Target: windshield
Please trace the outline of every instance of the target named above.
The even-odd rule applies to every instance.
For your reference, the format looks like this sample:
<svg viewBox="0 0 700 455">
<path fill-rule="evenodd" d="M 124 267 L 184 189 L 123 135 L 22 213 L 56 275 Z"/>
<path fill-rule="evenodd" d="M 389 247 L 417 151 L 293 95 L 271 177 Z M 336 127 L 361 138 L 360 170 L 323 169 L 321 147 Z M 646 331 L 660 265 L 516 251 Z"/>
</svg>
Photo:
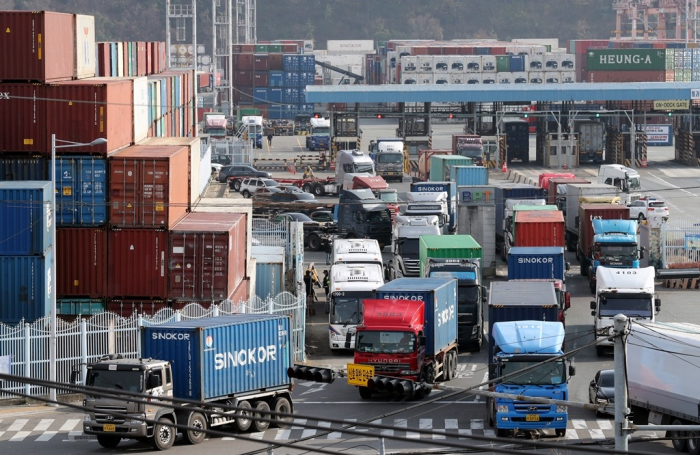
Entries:
<svg viewBox="0 0 700 455">
<path fill-rule="evenodd" d="M 374 174 L 374 169 L 373 164 L 369 163 L 370 164 L 357 163 L 355 164 L 354 165 L 354 173 L 367 173 Z"/>
<path fill-rule="evenodd" d="M 331 311 L 330 318 L 331 324 L 348 324 L 357 325 L 361 319 L 361 299 L 373 297 L 371 292 L 361 293 L 355 293 L 341 292 L 339 293 L 333 293 L 331 297 Z"/>
<path fill-rule="evenodd" d="M 392 203 L 398 202 L 397 192 L 379 192 L 379 197 L 382 201 Z"/>
<path fill-rule="evenodd" d="M 641 188 L 640 179 L 639 177 L 635 177 L 633 178 L 629 178 L 628 185 L 630 190 L 640 190 Z"/>
<path fill-rule="evenodd" d="M 403 157 L 401 154 L 395 153 L 388 153 L 384 152 L 386 153 L 381 153 L 377 155 L 377 161 L 380 163 L 403 163 Z"/>
<path fill-rule="evenodd" d="M 481 147 L 476 146 L 478 147 L 471 146 L 473 147 L 461 147 L 458 151 L 459 155 L 467 157 L 481 157 L 483 151 Z"/>
<path fill-rule="evenodd" d="M 522 369 L 531 368 L 525 372 L 511 377 L 503 381 L 505 384 L 524 385 L 559 385 L 566 382 L 565 367 L 563 361 L 559 361 L 542 365 L 535 361 L 509 361 L 503 363 L 501 367 L 502 373 L 504 375 L 512 374 Z M 539 366 L 533 367 L 535 365 Z"/>
<path fill-rule="evenodd" d="M 314 127 L 312 131 L 312 134 L 315 135 L 329 135 L 330 133 L 330 127 Z"/>
<path fill-rule="evenodd" d="M 415 351 L 415 336 L 412 332 L 394 331 L 363 331 L 358 334 L 356 345 L 357 351 L 369 353 L 408 353 Z"/>
<path fill-rule="evenodd" d="M 390 215 L 387 210 L 383 210 L 379 211 L 375 211 L 367 213 L 367 222 L 370 224 L 375 224 L 386 223 L 391 221 Z"/>
<path fill-rule="evenodd" d="M 263 179 L 262 181 L 265 187 L 275 187 L 279 186 L 279 183 L 277 181 L 270 179 Z"/>
<path fill-rule="evenodd" d="M 616 261 L 633 261 L 638 259 L 638 251 L 636 245 L 627 245 L 621 244 L 617 245 L 613 244 L 600 244 L 596 246 L 596 251 L 600 251 L 600 256 L 596 255 L 596 259 L 604 259 Z"/>
<path fill-rule="evenodd" d="M 207 133 L 211 135 L 218 136 L 225 136 L 226 134 L 226 130 L 225 128 L 207 127 Z"/>
<path fill-rule="evenodd" d="M 141 371 L 111 370 L 93 370 L 88 371 L 86 382 L 86 386 L 103 388 L 121 390 L 138 393 L 142 391 L 143 375 Z"/>
<path fill-rule="evenodd" d="M 612 317 L 621 312 L 627 316 L 648 317 L 652 317 L 652 300 L 651 296 L 645 296 L 633 295 L 628 297 L 623 294 L 613 294 L 609 295 L 605 295 L 600 298 L 600 310 L 599 312 L 601 317 Z"/>
<path fill-rule="evenodd" d="M 261 134 L 262 132 L 262 126 L 260 125 L 249 125 L 248 130 L 250 132 L 256 134 Z"/>
<path fill-rule="evenodd" d="M 604 372 L 606 373 L 602 373 L 601 372 L 599 385 L 602 387 L 610 388 L 614 387 L 614 373 L 612 372 Z"/>
<path fill-rule="evenodd" d="M 409 258 L 419 258 L 419 243 L 418 239 L 405 239 L 400 243 L 399 248 L 399 253 L 402 257 Z"/>
</svg>

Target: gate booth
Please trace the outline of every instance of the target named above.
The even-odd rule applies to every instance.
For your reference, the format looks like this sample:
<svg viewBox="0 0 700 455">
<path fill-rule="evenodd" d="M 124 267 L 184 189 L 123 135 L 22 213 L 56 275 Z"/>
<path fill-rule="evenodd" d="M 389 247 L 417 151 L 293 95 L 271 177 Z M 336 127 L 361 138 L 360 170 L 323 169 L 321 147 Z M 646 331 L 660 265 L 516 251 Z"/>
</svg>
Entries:
<svg viewBox="0 0 700 455">
<path fill-rule="evenodd" d="M 562 133 L 560 138 L 558 133 L 547 133 L 545 141 L 545 151 L 547 152 L 542 154 L 542 165 L 547 168 L 566 169 L 579 166 L 579 156 L 578 152 L 579 146 L 579 133 Z"/>
</svg>

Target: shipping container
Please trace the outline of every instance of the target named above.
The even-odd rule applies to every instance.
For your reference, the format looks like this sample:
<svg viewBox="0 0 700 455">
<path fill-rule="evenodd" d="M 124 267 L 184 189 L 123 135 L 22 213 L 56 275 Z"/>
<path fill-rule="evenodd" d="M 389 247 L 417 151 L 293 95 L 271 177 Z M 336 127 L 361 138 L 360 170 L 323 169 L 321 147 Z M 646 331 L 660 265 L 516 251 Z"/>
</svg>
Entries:
<svg viewBox="0 0 700 455">
<path fill-rule="evenodd" d="M 571 179 L 567 178 L 548 178 L 547 199 L 547 203 L 556 205 L 562 209 L 562 205 L 565 206 L 566 184 L 584 184 L 591 183 L 590 181 L 584 178 L 575 178 Z M 562 200 L 562 204 L 561 206 L 558 200 Z"/>
<path fill-rule="evenodd" d="M 595 197 L 599 196 L 611 198 L 619 197 L 619 189 L 614 186 L 602 183 L 575 183 L 567 182 L 566 187 L 566 210 L 564 211 L 566 215 L 566 229 L 573 233 L 578 234 L 579 226 L 578 216 L 581 197 Z"/>
<path fill-rule="evenodd" d="M 115 299 L 107 302 L 106 306 L 106 310 L 122 317 L 126 318 L 130 318 L 134 315 L 147 315 L 152 316 L 164 309 L 169 308 L 168 302 L 160 299 Z"/>
<path fill-rule="evenodd" d="M 290 319 L 285 316 L 239 314 L 235 315 L 200 319 L 143 327 L 141 339 L 142 356 L 169 361 L 173 364 L 173 397 L 180 399 L 195 400 L 200 402 L 226 398 L 234 398 L 238 395 L 259 391 L 272 391 L 276 389 L 288 389 L 293 384 L 286 372 L 292 365 L 293 348 L 290 344 L 291 332 Z"/>
<path fill-rule="evenodd" d="M 565 280 L 565 273 L 566 267 L 565 252 L 563 247 L 513 247 L 509 250 L 508 261 L 508 280 L 515 280 L 555 279 L 559 280 Z"/>
<path fill-rule="evenodd" d="M 110 225 L 122 227 L 141 227 L 170 228 L 186 214 L 189 206 L 189 193 L 188 186 L 185 182 L 189 182 L 189 148 L 185 146 L 163 146 L 137 145 L 119 151 L 110 157 L 110 199 Z"/>
<path fill-rule="evenodd" d="M 108 296 L 112 298 L 127 297 L 140 297 L 154 299 L 163 299 L 167 298 L 168 276 L 167 270 L 168 264 L 168 231 L 151 229 L 113 229 L 108 232 Z"/>
<path fill-rule="evenodd" d="M 421 235 L 419 239 L 419 248 L 420 276 L 425 276 L 425 268 L 429 258 L 459 259 L 472 258 L 483 259 L 483 248 L 469 235 Z"/>
<path fill-rule="evenodd" d="M 548 246 L 565 247 L 565 225 L 562 211 L 556 210 L 549 211 L 533 210 L 531 211 L 519 211 L 515 212 L 515 246 L 530 247 L 546 247 Z"/>
<path fill-rule="evenodd" d="M 100 299 L 79 299 L 75 298 L 69 299 L 63 299 L 59 298 L 56 303 L 58 315 L 68 316 L 73 315 L 89 315 L 100 314 L 106 311 L 106 305 L 104 300 Z"/>
<path fill-rule="evenodd" d="M 0 11 L 0 28 L 4 36 L 0 43 L 0 54 L 3 58 L 3 62 L 0 66 L 0 80 L 7 81 L 13 80 L 24 81 L 49 82 L 72 79 L 74 73 L 74 65 L 76 61 L 76 38 L 74 16 L 69 14 L 45 11 Z"/>
<path fill-rule="evenodd" d="M 284 291 L 284 266 L 283 262 L 262 262 L 256 256 L 255 283 L 255 295 L 260 299 L 274 298 Z"/>
<path fill-rule="evenodd" d="M 77 79 L 92 77 L 96 76 L 96 69 L 97 65 L 96 60 L 95 21 L 94 16 L 76 14 L 73 16 L 74 20 L 73 29 L 75 33 L 75 65 L 73 77 Z"/>
<path fill-rule="evenodd" d="M 189 182 L 188 189 L 190 206 L 196 203 L 206 187 L 209 181 L 210 169 L 201 169 L 201 139 L 198 137 L 170 137 L 166 138 L 160 137 L 152 137 L 142 141 L 137 145 L 152 146 L 182 146 L 188 148 L 189 172 Z"/>
<path fill-rule="evenodd" d="M 0 255 L 10 256 L 31 255 L 43 255 L 50 249 L 52 240 L 53 217 L 51 211 L 52 193 L 51 181 L 6 181 L 0 183 Z"/>
<path fill-rule="evenodd" d="M 483 276 L 496 276 L 496 239 L 493 227 L 495 224 L 495 208 L 492 197 L 482 197 L 482 200 L 487 199 L 484 204 L 476 203 L 467 205 L 461 200 L 457 209 L 457 217 L 458 235 L 470 235 L 482 248 L 482 272 Z M 472 188 L 463 186 L 458 188 L 458 194 L 464 198 L 466 188 Z M 476 191 L 483 193 L 487 189 L 480 187 Z"/>
<path fill-rule="evenodd" d="M 627 206 L 616 204 L 604 204 L 581 204 L 577 212 L 579 239 L 578 251 L 588 255 L 592 245 L 594 235 L 593 230 L 593 219 L 610 220 L 630 220 L 630 210 Z"/>
<path fill-rule="evenodd" d="M 107 224 L 107 162 L 104 157 L 67 155 L 56 157 L 56 172 L 55 176 L 56 188 L 56 217 L 58 226 L 99 226 Z"/>
<path fill-rule="evenodd" d="M 544 190 L 527 184 L 506 182 L 503 183 L 497 182 L 492 184 L 494 187 L 494 196 L 496 211 L 496 233 L 503 236 L 503 226 L 504 212 L 507 199 L 544 199 Z"/>
<path fill-rule="evenodd" d="M 41 84 L 23 83 L 0 83 L 0 92 L 8 95 L 10 99 L 3 99 L 0 108 L 0 151 L 13 153 L 34 152 L 46 153 L 50 151 L 49 136 L 47 132 L 47 117 L 46 86 Z"/>
<path fill-rule="evenodd" d="M 432 356 L 456 342 L 457 332 L 456 306 L 457 300 L 457 280 L 441 278 L 399 278 L 383 285 L 374 292 L 376 299 L 403 300 L 418 300 L 423 301 L 426 307 L 424 333 L 426 338 L 425 355 Z M 454 315 L 450 322 L 445 324 L 442 317 L 445 311 Z"/>
<path fill-rule="evenodd" d="M 170 230 L 169 281 L 169 298 L 179 300 L 208 301 L 223 300 L 233 293 L 246 274 L 247 241 L 246 234 L 247 221 L 245 214 L 231 213 L 207 213 L 195 212 L 188 215 Z"/>
<path fill-rule="evenodd" d="M 588 71 L 615 71 L 619 70 L 626 71 L 660 71 L 665 70 L 666 62 L 666 50 L 662 49 L 590 49 L 588 53 L 587 64 L 586 66 Z"/>
<path fill-rule="evenodd" d="M 93 298 L 102 298 L 107 295 L 107 230 L 103 228 L 59 228 L 56 234 L 57 242 L 56 255 L 57 271 L 57 296 L 62 297 L 71 296 Z"/>
<path fill-rule="evenodd" d="M 39 180 L 48 181 L 49 179 L 48 170 L 49 164 L 46 156 L 38 155 L 0 155 L 0 181 L 35 181 Z"/>
<path fill-rule="evenodd" d="M 51 258 L 53 253 L 51 249 L 45 256 L 0 256 L 0 321 L 6 324 L 16 324 L 20 322 L 30 323 L 49 315 L 55 289 L 52 284 L 51 273 Z"/>
<path fill-rule="evenodd" d="M 469 185 L 488 185 L 488 168 L 481 166 L 470 166 L 452 165 L 450 173 L 450 180 L 458 186 Z"/>
<path fill-rule="evenodd" d="M 429 178 L 430 181 L 443 181 L 447 180 L 450 174 L 445 172 L 445 167 L 456 165 L 468 166 L 473 164 L 471 158 L 469 158 L 457 155 L 433 155 L 430 157 Z"/>
<path fill-rule="evenodd" d="M 666 76 L 666 70 L 646 70 L 624 71 L 605 71 L 599 70 L 595 71 L 587 70 L 584 82 L 594 82 L 598 83 L 615 82 L 665 82 Z"/>
</svg>

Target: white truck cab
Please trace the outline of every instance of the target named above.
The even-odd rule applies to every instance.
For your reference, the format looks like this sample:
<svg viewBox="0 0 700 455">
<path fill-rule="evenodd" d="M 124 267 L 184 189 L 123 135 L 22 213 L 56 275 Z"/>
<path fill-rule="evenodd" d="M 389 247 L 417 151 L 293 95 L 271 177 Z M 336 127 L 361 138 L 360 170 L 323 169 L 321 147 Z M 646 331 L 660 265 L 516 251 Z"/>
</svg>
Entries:
<svg viewBox="0 0 700 455">
<path fill-rule="evenodd" d="M 383 266 L 383 261 L 378 241 L 375 239 L 335 239 L 333 243 L 332 264 L 347 263 L 365 263 L 363 264 L 375 263 Z"/>
<path fill-rule="evenodd" d="M 439 225 L 439 217 L 434 215 L 424 216 L 413 216 L 399 215 L 395 218 L 392 233 L 392 242 L 391 246 L 392 258 L 389 263 L 387 269 L 387 277 L 391 280 L 403 277 L 420 277 L 419 251 L 419 239 L 421 235 L 441 235 L 441 229 Z"/>
<path fill-rule="evenodd" d="M 617 187 L 626 196 L 623 201 L 626 205 L 639 198 L 641 189 L 641 177 L 638 171 L 629 167 L 618 164 L 606 164 L 600 166 L 597 183 L 605 183 Z"/>
<path fill-rule="evenodd" d="M 408 203 L 402 215 L 413 217 L 424 217 L 433 215 L 438 216 L 439 224 L 443 234 L 449 233 L 449 227 L 450 217 L 448 209 L 446 192 L 408 192 L 407 197 Z"/>
</svg>

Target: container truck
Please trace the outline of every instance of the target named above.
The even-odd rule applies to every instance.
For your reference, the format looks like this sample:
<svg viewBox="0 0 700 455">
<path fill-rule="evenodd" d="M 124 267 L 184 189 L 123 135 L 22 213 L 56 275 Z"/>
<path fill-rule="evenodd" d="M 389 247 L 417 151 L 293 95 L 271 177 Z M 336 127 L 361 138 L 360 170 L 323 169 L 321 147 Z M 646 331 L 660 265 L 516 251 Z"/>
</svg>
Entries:
<svg viewBox="0 0 700 455">
<path fill-rule="evenodd" d="M 471 235 L 454 235 L 448 236 L 424 235 L 419 238 L 419 258 L 420 262 L 421 276 L 425 276 L 427 265 L 429 258 L 442 259 L 483 259 L 483 252 L 481 246 L 477 243 Z"/>
<path fill-rule="evenodd" d="M 404 144 L 401 138 L 389 138 L 387 139 L 379 139 L 370 142 L 368 149 L 370 158 L 372 159 L 375 165 L 377 175 L 381 176 L 387 181 L 391 179 L 401 182 L 403 179 L 406 157 L 404 150 Z"/>
<path fill-rule="evenodd" d="M 349 263 L 335 264 L 331 267 L 330 276 L 330 295 L 327 299 L 327 312 L 329 316 L 329 345 L 331 350 L 346 349 L 354 349 L 355 342 L 354 335 L 357 325 L 362 319 L 362 299 L 373 297 L 373 291 L 384 284 L 382 264 L 376 263 Z M 350 346 L 346 347 L 348 333 L 350 333 Z"/>
<path fill-rule="evenodd" d="M 360 397 L 369 398 L 373 392 L 390 392 L 422 397 L 424 393 L 421 385 L 434 383 L 438 380 L 448 381 L 455 377 L 457 366 L 457 280 L 440 278 L 401 278 L 388 283 L 376 290 L 374 299 L 364 300 L 363 322 L 357 327 L 354 364 L 348 365 L 348 375 L 357 366 L 373 369 L 371 378 L 364 386 L 360 386 Z"/>
<path fill-rule="evenodd" d="M 448 199 L 447 192 L 419 192 L 410 192 L 406 194 L 408 202 L 404 210 L 403 215 L 411 217 L 416 217 L 437 216 L 439 221 L 439 225 L 443 234 L 450 234 L 450 215 L 448 207 Z"/>
<path fill-rule="evenodd" d="M 579 241 L 579 207 L 581 204 L 581 198 L 602 196 L 607 197 L 619 197 L 619 190 L 615 187 L 611 185 L 597 183 L 581 184 L 574 184 L 568 183 L 566 186 L 566 245 L 568 252 L 576 252 Z"/>
<path fill-rule="evenodd" d="M 605 353 L 605 349 L 614 346 L 611 337 L 614 316 L 618 314 L 624 314 L 635 322 L 640 323 L 655 322 L 655 315 L 660 311 L 661 301 L 655 294 L 655 271 L 654 267 L 631 269 L 622 269 L 599 266 L 596 271 L 597 276 L 595 300 L 590 302 L 591 314 L 594 318 L 594 326 L 597 340 L 596 351 L 599 357 Z"/>
<path fill-rule="evenodd" d="M 565 336 L 565 331 L 562 323 L 554 321 L 543 321 L 538 319 L 501 322 L 493 323 L 493 335 L 496 351 L 492 360 L 494 367 L 494 391 L 498 393 L 539 397 L 565 401 L 569 399 L 568 381 L 576 372 L 569 359 L 563 358 L 556 359 L 563 355 L 562 348 Z M 496 429 L 496 435 L 501 438 L 520 431 L 545 430 L 554 430 L 557 437 L 565 437 L 568 420 L 568 406 L 489 397 L 487 401 L 489 424 Z"/>
<path fill-rule="evenodd" d="M 419 247 L 419 238 L 424 235 L 440 235 L 441 231 L 437 216 L 419 217 L 409 217 L 400 215 L 396 217 L 392 231 L 392 239 L 391 248 L 392 258 L 389 260 L 385 274 L 388 280 L 392 280 L 403 277 L 420 277 Z"/>
<path fill-rule="evenodd" d="M 225 114 L 217 112 L 209 112 L 204 114 L 203 123 L 204 123 L 203 132 L 213 138 L 224 138 L 227 134 L 227 120 Z"/>
<path fill-rule="evenodd" d="M 517 118 L 509 118 L 503 117 L 499 123 L 499 132 L 506 135 L 506 158 L 508 163 L 516 160 L 525 163 L 529 163 L 529 126 L 527 121 Z"/>
<path fill-rule="evenodd" d="M 437 155 L 452 155 L 452 150 L 443 150 L 431 149 L 419 148 L 418 151 L 418 170 L 417 177 L 414 177 L 414 182 L 417 178 L 418 181 L 427 181 L 430 179 L 431 157 Z"/>
<path fill-rule="evenodd" d="M 538 187 L 542 188 L 546 191 L 550 190 L 549 189 L 549 182 L 552 178 L 565 179 L 572 179 L 576 178 L 575 174 L 571 173 L 558 173 L 546 172 L 538 175 Z"/>
<path fill-rule="evenodd" d="M 480 135 L 466 134 L 452 134 L 452 148 L 453 154 L 466 157 L 471 158 L 474 165 L 479 166 L 484 166 L 484 149 L 481 137 Z"/>
<path fill-rule="evenodd" d="M 623 199 L 623 203 L 627 205 L 641 197 L 641 177 L 638 171 L 629 167 L 618 164 L 605 164 L 600 167 L 598 174 L 598 183 L 604 183 L 612 185 L 616 187 L 621 191 Z"/>
<path fill-rule="evenodd" d="M 636 220 L 621 220 L 593 219 L 593 238 L 591 247 L 585 258 L 587 264 L 589 284 L 592 293 L 595 293 L 595 280 L 597 267 L 601 265 L 616 268 L 639 268 L 640 261 L 643 257 L 644 247 L 640 247 L 637 235 L 638 224 Z"/>
<path fill-rule="evenodd" d="M 474 351 L 479 351 L 482 345 L 484 328 L 484 312 L 483 307 L 487 299 L 486 288 L 482 284 L 481 259 L 444 259 L 428 258 L 424 277 L 456 279 L 458 283 L 457 296 L 458 343 L 461 348 Z"/>
<path fill-rule="evenodd" d="M 629 220 L 629 208 L 625 206 L 617 204 L 591 204 L 583 203 L 578 208 L 578 241 L 576 249 L 576 257 L 581 266 L 581 275 L 588 276 L 589 268 L 592 259 L 594 239 L 595 232 L 593 222 L 603 220 Z M 605 224 L 598 223 L 599 233 L 603 235 Z"/>
<path fill-rule="evenodd" d="M 192 429 L 182 431 L 187 443 L 200 444 L 206 437 L 205 429 L 225 425 L 233 425 L 243 433 L 253 426 L 256 431 L 265 431 L 270 423 L 249 419 L 257 411 L 293 412 L 291 392 L 293 384 L 287 373 L 292 361 L 290 319 L 285 316 L 239 314 L 141 327 L 141 351 L 136 359 L 124 358 L 118 354 L 113 354 L 87 366 L 86 386 L 102 389 L 110 395 L 85 393 L 83 433 L 96 436 L 101 447 L 115 448 L 122 439 L 148 440 L 157 449 L 164 450 L 172 446 L 179 430 L 172 425 L 186 425 Z M 137 395 L 120 395 L 125 392 L 147 396 L 190 400 L 198 404 L 171 405 L 167 400 L 149 399 L 144 403 L 132 401 Z M 271 417 L 282 424 L 282 417 Z M 230 406 L 238 407 L 238 411 L 230 410 Z"/>
<path fill-rule="evenodd" d="M 700 425 L 700 389 L 697 385 L 697 374 L 683 374 L 684 371 L 690 373 L 689 366 L 697 364 L 697 360 L 700 356 L 700 326 L 696 324 L 677 322 L 665 323 L 633 322 L 630 327 L 630 333 L 627 345 L 627 374 L 628 402 L 633 414 L 634 424 L 641 425 L 649 424 L 658 425 Z M 671 438 L 674 449 L 679 452 L 697 453 L 700 449 L 700 439 L 689 436 L 697 436 L 697 432 L 667 431 L 666 437 Z"/>
<path fill-rule="evenodd" d="M 493 334 L 493 323 L 525 320 L 550 321 L 558 322 L 559 317 L 559 303 L 555 294 L 554 285 L 551 281 L 493 281 L 490 285 L 488 297 L 488 315 L 489 333 L 488 337 L 489 343 L 487 355 L 489 362 L 489 378 L 494 380 L 495 368 L 493 361 L 496 352 L 496 346 Z"/>
<path fill-rule="evenodd" d="M 558 210 L 527 210 L 515 212 L 513 228 L 515 246 L 530 246 L 534 247 L 545 246 L 565 246 L 565 225 L 562 212 Z M 543 206 L 553 208 L 555 206 Z"/>
<path fill-rule="evenodd" d="M 547 203 L 556 205 L 564 214 L 566 219 L 566 184 L 587 184 L 592 182 L 583 178 L 564 179 L 562 178 L 551 178 L 549 181 L 549 186 L 547 192 Z"/>
<path fill-rule="evenodd" d="M 530 201 L 544 198 L 544 190 L 531 185 L 519 183 L 506 182 L 504 183 L 493 183 L 494 191 L 495 213 L 496 252 L 502 252 L 504 243 L 504 220 L 506 216 L 507 199 L 519 200 L 521 204 L 530 203 Z M 544 205 L 544 202 L 538 202 L 534 203 Z"/>
<path fill-rule="evenodd" d="M 255 115 L 253 116 L 241 116 L 241 127 L 244 131 L 245 136 L 253 143 L 254 143 L 256 148 L 262 149 L 263 139 L 263 117 Z"/>
<path fill-rule="evenodd" d="M 503 231 L 504 240 L 501 252 L 501 259 L 506 262 L 510 250 L 516 243 L 516 216 L 518 212 L 527 211 L 555 211 L 558 209 L 553 205 L 544 205 L 544 198 L 539 200 L 529 201 L 525 200 L 523 204 L 519 204 L 519 200 L 506 200 L 506 206 Z"/>
<path fill-rule="evenodd" d="M 473 162 L 471 158 L 451 154 L 449 155 L 432 155 L 430 158 L 430 171 L 429 180 L 435 182 L 447 180 L 450 175 L 450 170 L 451 166 L 472 166 Z"/>
<path fill-rule="evenodd" d="M 309 134 L 306 138 L 306 148 L 311 151 L 322 150 L 329 150 L 330 138 L 330 119 L 322 118 L 312 118 L 309 120 L 311 129 Z"/>
<path fill-rule="evenodd" d="M 605 124 L 599 121 L 585 120 L 574 120 L 574 132 L 579 134 L 579 142 L 578 146 L 579 152 L 579 163 L 602 163 L 604 159 L 605 139 Z"/>
<path fill-rule="evenodd" d="M 411 183 L 410 188 L 410 193 L 440 193 L 444 192 L 446 195 L 447 210 L 449 218 L 449 233 L 455 233 L 457 230 L 457 184 L 453 181 L 441 181 L 439 182 L 419 182 Z"/>
<path fill-rule="evenodd" d="M 334 208 L 336 212 L 335 217 L 338 221 L 333 227 L 333 232 L 328 232 L 342 238 L 350 239 L 361 238 L 373 239 L 378 242 L 381 249 L 390 244 L 392 224 L 391 213 L 383 202 L 375 198 L 371 190 L 343 190 L 340 195 L 339 202 Z"/>
<path fill-rule="evenodd" d="M 345 188 L 345 182 L 351 185 L 354 177 L 371 177 L 376 175 L 373 161 L 360 150 L 339 150 L 337 154 L 335 168 L 335 175 L 326 179 L 287 179 L 283 182 L 299 187 L 306 192 L 312 193 L 316 196 L 333 195 L 339 195 L 341 191 Z"/>
</svg>

